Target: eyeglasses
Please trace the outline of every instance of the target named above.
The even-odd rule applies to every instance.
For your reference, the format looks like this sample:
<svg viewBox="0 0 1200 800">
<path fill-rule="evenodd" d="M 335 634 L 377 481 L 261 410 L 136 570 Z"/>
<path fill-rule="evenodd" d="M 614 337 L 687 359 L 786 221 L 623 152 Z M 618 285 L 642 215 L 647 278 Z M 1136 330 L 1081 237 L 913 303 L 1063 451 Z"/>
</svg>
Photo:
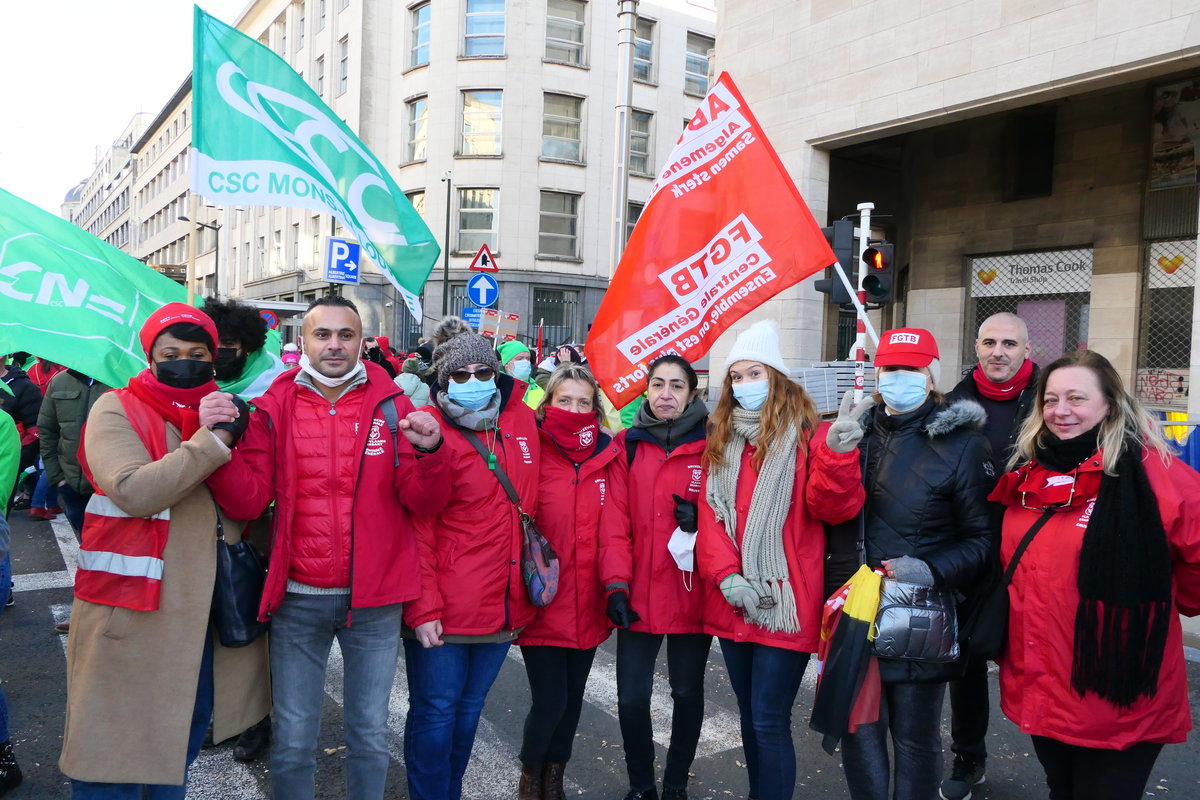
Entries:
<svg viewBox="0 0 1200 800">
<path fill-rule="evenodd" d="M 1040 506 L 1031 506 L 1027 504 L 1026 499 L 1028 492 L 1022 490 L 1021 497 L 1021 504 L 1023 509 L 1042 512 L 1064 510 L 1071 506 L 1074 496 L 1077 484 L 1078 468 L 1072 475 L 1072 482 L 1070 492 L 1068 497 L 1065 502 L 1051 504 Z"/>
<path fill-rule="evenodd" d="M 482 382 L 485 382 L 495 377 L 495 371 L 489 367 L 483 367 L 473 372 L 465 370 L 457 370 L 448 375 L 455 383 L 464 384 L 473 376 Z"/>
</svg>

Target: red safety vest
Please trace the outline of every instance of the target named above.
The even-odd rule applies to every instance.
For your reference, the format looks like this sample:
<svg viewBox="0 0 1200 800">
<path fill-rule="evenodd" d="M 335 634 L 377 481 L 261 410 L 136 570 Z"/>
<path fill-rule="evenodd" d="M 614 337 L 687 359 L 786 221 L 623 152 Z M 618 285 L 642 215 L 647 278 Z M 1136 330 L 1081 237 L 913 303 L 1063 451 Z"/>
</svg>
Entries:
<svg viewBox="0 0 1200 800">
<path fill-rule="evenodd" d="M 81 443 L 79 450 L 80 462 L 86 476 L 96 490 L 86 506 L 74 591 L 78 598 L 94 603 L 140 611 L 158 610 L 163 569 L 162 555 L 167 541 L 170 522 L 170 508 L 150 517 L 135 517 L 124 512 L 100 490 L 93 479 Z M 130 423 L 143 442 L 152 460 L 161 459 L 167 452 L 164 419 L 127 389 L 117 389 L 117 393 Z"/>
</svg>

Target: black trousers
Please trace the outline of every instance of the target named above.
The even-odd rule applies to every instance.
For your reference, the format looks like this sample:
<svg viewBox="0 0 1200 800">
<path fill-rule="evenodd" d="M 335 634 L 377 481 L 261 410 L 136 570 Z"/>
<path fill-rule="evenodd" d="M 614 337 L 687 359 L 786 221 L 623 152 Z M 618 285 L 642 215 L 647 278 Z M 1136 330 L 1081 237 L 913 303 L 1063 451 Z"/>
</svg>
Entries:
<svg viewBox="0 0 1200 800">
<path fill-rule="evenodd" d="M 664 636 L 667 642 L 668 677 L 673 705 L 670 745 L 667 754 L 663 785 L 668 788 L 685 789 L 688 782 L 688 773 L 695 756 L 704 716 L 704 676 L 713 637 L 705 634 L 655 634 L 617 630 L 617 671 L 618 713 L 630 787 L 642 791 L 655 788 L 654 747 L 651 714 L 651 703 L 655 665 Z"/>
<path fill-rule="evenodd" d="M 1045 771 L 1050 800 L 1138 800 L 1142 797 L 1152 769 L 1163 745 L 1158 743 L 1140 742 L 1124 750 L 1090 748 L 1068 744 L 1047 737 L 1032 736 L 1035 752 Z"/>
<path fill-rule="evenodd" d="M 987 760 L 986 737 L 990 713 L 989 687 L 987 674 L 988 660 L 973 657 L 968 652 L 964 677 L 949 683 L 949 694 L 951 709 L 951 720 L 952 750 L 958 760 L 971 764 L 978 764 Z"/>
<path fill-rule="evenodd" d="M 548 646 L 522 646 L 521 651 L 531 690 L 531 706 L 525 721 L 520 759 L 524 765 L 537 768 L 547 763 L 565 764 L 570 759 L 575 734 L 581 714 L 585 688 L 595 654 L 595 648 L 585 650 Z"/>
</svg>

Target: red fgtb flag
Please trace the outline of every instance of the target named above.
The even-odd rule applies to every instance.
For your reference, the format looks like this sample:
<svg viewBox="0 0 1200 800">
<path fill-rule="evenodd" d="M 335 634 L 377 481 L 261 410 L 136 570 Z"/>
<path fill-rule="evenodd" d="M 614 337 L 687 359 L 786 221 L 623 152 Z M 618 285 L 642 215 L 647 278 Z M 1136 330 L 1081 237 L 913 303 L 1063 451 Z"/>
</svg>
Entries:
<svg viewBox="0 0 1200 800">
<path fill-rule="evenodd" d="M 658 355 L 673 352 L 692 362 L 704 355 L 719 335 L 740 318 L 780 292 L 835 262 L 835 257 L 805 203 L 729 75 L 723 72 L 702 102 L 662 168 L 590 330 L 587 343 L 588 360 L 604 392 L 619 409 L 644 391 L 648 364 Z"/>
</svg>

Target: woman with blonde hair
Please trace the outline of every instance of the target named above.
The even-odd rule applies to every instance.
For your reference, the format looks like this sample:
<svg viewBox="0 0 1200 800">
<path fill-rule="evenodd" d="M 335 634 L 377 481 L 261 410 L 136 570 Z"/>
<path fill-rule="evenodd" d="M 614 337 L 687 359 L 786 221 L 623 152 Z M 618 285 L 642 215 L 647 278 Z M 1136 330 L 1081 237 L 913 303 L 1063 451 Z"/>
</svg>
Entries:
<svg viewBox="0 0 1200 800">
<path fill-rule="evenodd" d="M 795 788 L 796 765 L 791 733 L 791 710 L 810 654 L 817 650 L 823 597 L 824 523 L 838 523 L 856 514 L 863 500 L 856 444 L 863 431 L 847 408 L 833 425 L 819 423 L 813 402 L 801 386 L 789 380 L 774 323 L 756 323 L 738 337 L 726 361 L 727 372 L 711 422 L 704 459 L 707 466 L 706 503 L 700 504 L 696 559 L 700 574 L 709 586 L 704 612 L 705 632 L 718 637 L 738 704 L 749 783 L 749 796 L 758 800 L 789 800 Z"/>
<path fill-rule="evenodd" d="M 1141 797 L 1162 745 L 1185 741 L 1191 721 L 1179 614 L 1200 614 L 1200 475 L 1172 456 L 1161 432 L 1106 358 L 1090 350 L 1061 357 L 1041 370 L 1034 410 L 1022 427 L 1010 466 L 990 498 L 1005 505 L 1000 561 L 1005 568 L 1016 562 L 1009 587 L 1010 611 L 1006 651 L 1000 663 L 1001 705 L 1004 713 L 1032 738 L 1035 752 L 1045 771 L 1051 800 L 1123 800 Z"/>
</svg>

